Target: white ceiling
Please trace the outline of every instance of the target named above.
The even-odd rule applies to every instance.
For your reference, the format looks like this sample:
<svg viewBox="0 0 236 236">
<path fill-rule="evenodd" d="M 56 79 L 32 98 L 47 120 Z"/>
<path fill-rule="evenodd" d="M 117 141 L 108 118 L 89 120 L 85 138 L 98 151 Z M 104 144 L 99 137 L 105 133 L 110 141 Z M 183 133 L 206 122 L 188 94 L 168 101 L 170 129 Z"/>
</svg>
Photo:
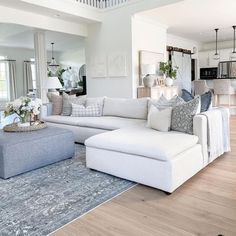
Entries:
<svg viewBox="0 0 236 236">
<path fill-rule="evenodd" d="M 20 25 L 12 24 L 0 23 L 0 46 L 8 47 L 33 49 L 34 47 L 34 29 L 29 27 L 27 27 Z M 46 44 L 47 50 L 51 50 L 51 42 L 55 43 L 54 49 L 61 52 L 71 50 L 78 48 L 84 47 L 84 38 L 78 36 L 62 33 L 49 31 L 45 31 L 46 39 Z"/>
<path fill-rule="evenodd" d="M 30 12 L 38 14 L 57 18 L 59 15 L 59 19 L 67 21 L 69 21 L 77 23 L 90 23 L 94 21 L 90 20 L 89 20 L 79 16 L 70 14 L 60 11 L 58 11 L 48 8 L 32 4 L 19 0 L 0 0 L 0 5 L 13 8 L 19 9 Z M 59 1 L 61 0 L 57 0 Z"/>
<path fill-rule="evenodd" d="M 214 28 L 220 28 L 219 33 L 219 40 L 221 41 L 232 40 L 233 34 L 232 25 L 236 25 L 236 0 L 183 0 L 183 1 L 155 9 L 140 13 L 141 16 L 146 17 L 163 24 L 168 26 L 168 33 L 174 34 L 183 37 L 204 43 L 211 42 L 215 40 L 215 35 Z"/>
</svg>

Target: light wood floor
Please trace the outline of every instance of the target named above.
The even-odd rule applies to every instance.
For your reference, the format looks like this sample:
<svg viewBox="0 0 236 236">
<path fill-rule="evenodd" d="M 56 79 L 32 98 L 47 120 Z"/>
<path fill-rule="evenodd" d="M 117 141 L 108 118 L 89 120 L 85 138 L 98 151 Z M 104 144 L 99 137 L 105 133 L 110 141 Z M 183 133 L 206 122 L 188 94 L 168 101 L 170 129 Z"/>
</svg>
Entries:
<svg viewBox="0 0 236 236">
<path fill-rule="evenodd" d="M 140 185 L 97 208 L 89 213 L 54 233 L 53 236 L 150 236 L 189 236 L 194 235 L 215 236 L 219 235 L 230 236 L 236 236 L 236 116 L 231 119 L 231 142 L 232 152 L 219 158 L 175 191 L 172 195 L 168 195 L 158 190 Z"/>
</svg>

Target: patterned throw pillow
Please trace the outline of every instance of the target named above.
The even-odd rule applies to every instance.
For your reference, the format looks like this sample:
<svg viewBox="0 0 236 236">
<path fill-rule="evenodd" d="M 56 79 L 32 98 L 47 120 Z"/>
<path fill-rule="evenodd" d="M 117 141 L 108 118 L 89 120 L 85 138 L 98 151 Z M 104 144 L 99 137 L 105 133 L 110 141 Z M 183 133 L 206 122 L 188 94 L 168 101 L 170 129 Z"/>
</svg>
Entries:
<svg viewBox="0 0 236 236">
<path fill-rule="evenodd" d="M 50 103 L 52 103 L 53 110 L 52 111 L 52 115 L 61 115 L 62 111 L 63 101 L 62 96 L 56 94 L 52 92 L 48 92 L 47 95 L 48 98 Z"/>
<path fill-rule="evenodd" d="M 149 102 L 149 110 L 152 104 L 153 105 L 158 109 L 161 110 L 165 109 L 169 107 L 172 107 L 185 103 L 183 99 L 181 97 L 177 96 L 177 95 L 173 97 L 169 100 L 163 95 L 158 99 L 150 99 Z"/>
<path fill-rule="evenodd" d="M 200 94 L 201 102 L 201 112 L 205 112 L 206 111 L 210 108 L 212 100 L 212 95 L 211 91 L 209 91 L 205 93 L 201 95 Z M 183 100 L 187 102 L 192 100 L 193 98 L 194 100 L 194 96 L 191 93 L 184 89 L 182 89 L 182 96 L 180 96 L 184 99 Z"/>
<path fill-rule="evenodd" d="M 97 104 L 96 104 L 89 106 L 85 107 L 84 105 L 73 104 L 72 102 L 72 112 L 71 116 L 74 117 L 96 117 L 101 116 L 101 110 L 99 105 Z"/>
<path fill-rule="evenodd" d="M 99 105 L 100 109 L 101 116 L 103 113 L 104 101 L 105 97 L 96 97 L 94 98 L 87 98 L 86 101 L 86 107 L 89 106 L 95 105 L 95 104 Z"/>
<path fill-rule="evenodd" d="M 60 115 L 66 116 L 70 116 L 72 111 L 72 103 L 80 105 L 85 105 L 86 101 L 86 97 L 85 96 L 77 97 L 75 95 L 71 95 L 71 96 L 65 93 L 63 93 L 63 101 L 62 114 Z"/>
<path fill-rule="evenodd" d="M 200 97 L 199 96 L 194 99 L 184 104 L 178 105 L 180 106 L 173 107 L 172 112 L 171 125 L 171 129 L 177 131 L 186 133 L 191 134 L 193 134 L 193 116 L 197 114 L 198 109 L 200 101 Z"/>
</svg>

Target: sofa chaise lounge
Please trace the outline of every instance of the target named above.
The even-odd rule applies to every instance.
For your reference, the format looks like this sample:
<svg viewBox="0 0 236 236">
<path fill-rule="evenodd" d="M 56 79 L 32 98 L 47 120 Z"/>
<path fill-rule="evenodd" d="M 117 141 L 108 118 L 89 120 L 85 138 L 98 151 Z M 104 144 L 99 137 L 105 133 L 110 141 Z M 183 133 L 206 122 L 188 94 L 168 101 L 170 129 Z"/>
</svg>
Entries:
<svg viewBox="0 0 236 236">
<path fill-rule="evenodd" d="M 51 115 L 52 109 L 52 104 L 48 104 L 43 107 L 43 119 L 50 125 L 56 127 L 62 127 L 70 130 L 74 133 L 75 141 L 86 145 L 86 157 L 87 167 L 93 169 L 159 189 L 171 193 L 186 181 L 210 163 L 208 156 L 207 123 L 206 116 L 199 114 L 193 117 L 193 135 L 174 131 L 166 132 L 160 132 L 146 127 L 148 111 L 150 101 L 147 99 L 120 99 L 104 98 L 102 116 L 98 117 L 76 117 L 56 115 Z"/>
</svg>

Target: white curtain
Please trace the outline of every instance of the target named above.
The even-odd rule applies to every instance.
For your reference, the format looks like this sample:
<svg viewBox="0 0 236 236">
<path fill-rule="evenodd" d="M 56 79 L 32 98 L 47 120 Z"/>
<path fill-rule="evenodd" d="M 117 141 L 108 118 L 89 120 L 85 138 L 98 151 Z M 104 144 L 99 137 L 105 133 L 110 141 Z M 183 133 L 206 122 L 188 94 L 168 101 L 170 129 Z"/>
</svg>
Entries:
<svg viewBox="0 0 236 236">
<path fill-rule="evenodd" d="M 24 61 L 23 66 L 23 90 L 24 96 L 28 94 L 29 90 L 32 90 L 33 88 L 32 74 L 31 63 L 33 62 L 30 62 Z"/>
<path fill-rule="evenodd" d="M 177 75 L 177 79 L 174 84 L 178 86 L 180 91 L 182 90 L 180 89 L 186 89 L 187 91 L 191 92 L 191 56 L 188 54 L 184 54 L 181 52 L 173 52 L 172 57 L 172 65 L 178 67 Z"/>
<path fill-rule="evenodd" d="M 16 99 L 17 95 L 16 77 L 16 61 L 8 61 L 8 65 L 9 85 L 10 98 L 11 102 L 12 100 Z"/>
</svg>

